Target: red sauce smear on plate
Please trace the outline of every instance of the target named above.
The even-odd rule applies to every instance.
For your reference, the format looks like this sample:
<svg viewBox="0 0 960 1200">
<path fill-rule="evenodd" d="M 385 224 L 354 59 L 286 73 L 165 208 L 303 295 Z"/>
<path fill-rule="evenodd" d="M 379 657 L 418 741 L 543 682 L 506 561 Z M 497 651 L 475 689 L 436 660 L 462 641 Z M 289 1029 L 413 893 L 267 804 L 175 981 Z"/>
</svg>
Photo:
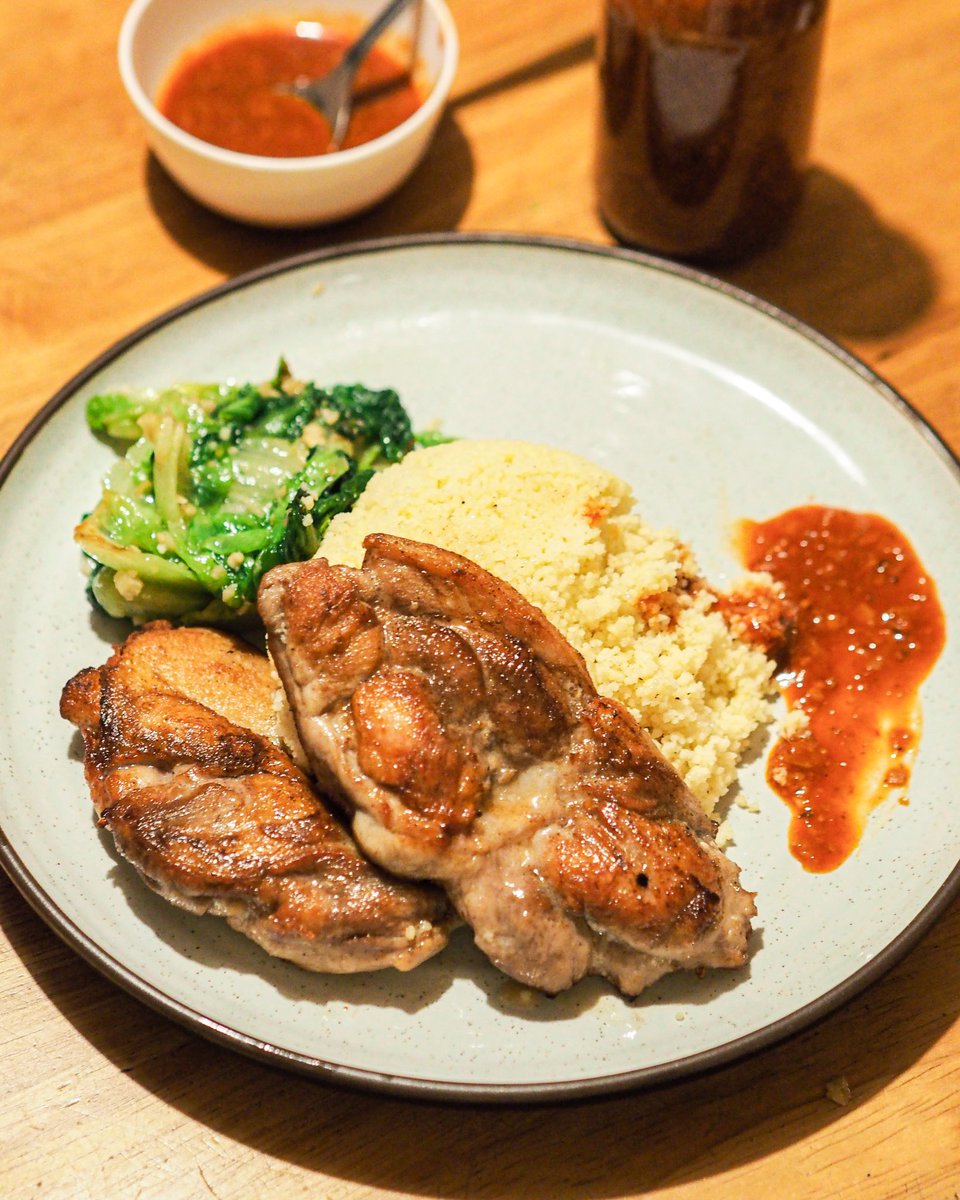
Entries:
<svg viewBox="0 0 960 1200">
<path fill-rule="evenodd" d="M 803 711 L 809 722 L 806 732 L 777 741 L 767 766 L 767 783 L 791 806 L 790 850 L 808 871 L 827 872 L 839 866 L 858 845 L 869 811 L 885 798 L 905 791 L 920 735 L 919 687 L 938 658 L 945 641 L 945 621 L 935 587 L 903 533 L 883 517 L 818 506 L 795 508 L 764 522 L 742 521 L 740 528 L 741 557 L 749 569 L 771 573 L 795 609 L 796 623 L 779 681 L 789 709 Z"/>
<path fill-rule="evenodd" d="M 307 19 L 286 22 L 266 21 L 222 30 L 181 56 L 160 90 L 157 105 L 164 116 L 189 133 L 209 143 L 238 152 L 269 157 L 302 157 L 328 153 L 331 130 L 326 118 L 302 99 L 276 91 L 276 87 L 301 77 L 316 78 L 334 68 L 353 39 L 344 32 Z M 367 56 L 356 75 L 356 102 L 343 150 L 369 142 L 401 124 L 421 106 L 423 98 L 404 66 L 379 44 Z"/>
</svg>

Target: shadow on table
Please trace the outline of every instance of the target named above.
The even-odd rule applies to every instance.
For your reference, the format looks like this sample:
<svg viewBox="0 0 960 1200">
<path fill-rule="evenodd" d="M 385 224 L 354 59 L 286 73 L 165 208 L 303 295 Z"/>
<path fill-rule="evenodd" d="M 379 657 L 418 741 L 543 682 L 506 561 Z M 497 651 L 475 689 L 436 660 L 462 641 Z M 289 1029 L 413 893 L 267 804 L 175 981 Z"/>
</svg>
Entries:
<svg viewBox="0 0 960 1200">
<path fill-rule="evenodd" d="M 828 335 L 839 340 L 883 338 L 901 331 L 920 318 L 936 297 L 937 283 L 931 265 L 920 247 L 907 235 L 885 223 L 855 187 L 833 174 L 818 168 L 812 170 L 801 206 L 786 234 L 773 246 L 744 263 L 717 271 L 722 277 L 778 305 Z"/>
<path fill-rule="evenodd" d="M 471 197 L 474 169 L 471 149 L 454 115 L 448 112 L 442 118 L 427 154 L 403 186 L 368 213 L 330 225 L 298 230 L 274 230 L 245 225 L 213 213 L 182 191 L 151 154 L 146 161 L 146 185 L 155 213 L 172 238 L 197 258 L 230 277 L 297 254 L 327 246 L 381 236 L 450 230 L 457 226 Z"/>
<path fill-rule="evenodd" d="M 523 63 L 516 68 L 477 85 L 469 90 L 461 93 L 451 102 L 450 107 L 455 110 L 571 68 L 592 60 L 596 52 L 594 35 L 588 35 L 554 49 L 531 61 Z"/>
<path fill-rule="evenodd" d="M 471 149 L 457 119 L 457 110 L 490 96 L 589 60 L 594 52 L 593 36 L 575 41 L 456 97 L 447 107 L 425 158 L 400 189 L 367 213 L 332 225 L 303 230 L 271 230 L 243 225 L 212 213 L 182 191 L 151 154 L 146 163 L 146 186 L 156 214 L 171 236 L 193 255 L 229 277 L 287 257 L 322 247 L 377 237 L 452 230 L 457 227 L 469 202 L 473 184 L 474 164 Z"/>
<path fill-rule="evenodd" d="M 304 1171 L 353 1182 L 361 1189 L 443 1198 L 593 1200 L 645 1193 L 713 1176 L 774 1154 L 843 1118 L 906 1070 L 951 1028 L 960 1007 L 960 907 L 955 906 L 905 961 L 868 991 L 812 1029 L 758 1055 L 705 1076 L 635 1094 L 566 1105 L 498 1108 L 409 1101 L 336 1089 L 246 1059 L 193 1036 L 120 992 L 55 940 L 38 919 L 1 894 L 2 908 L 18 914 L 6 923 L 12 947 L 62 1014 L 90 1044 L 140 1087 L 213 1132 L 271 1157 L 271 1178 L 279 1160 Z M 164 1150 L 187 1178 L 195 1169 L 197 1135 L 185 1128 L 182 1143 Z M 853 1088 L 850 1108 L 839 1106 L 824 1095 L 827 1084 L 843 1074 Z M 0 892 L 13 888 L 0 878 Z"/>
</svg>

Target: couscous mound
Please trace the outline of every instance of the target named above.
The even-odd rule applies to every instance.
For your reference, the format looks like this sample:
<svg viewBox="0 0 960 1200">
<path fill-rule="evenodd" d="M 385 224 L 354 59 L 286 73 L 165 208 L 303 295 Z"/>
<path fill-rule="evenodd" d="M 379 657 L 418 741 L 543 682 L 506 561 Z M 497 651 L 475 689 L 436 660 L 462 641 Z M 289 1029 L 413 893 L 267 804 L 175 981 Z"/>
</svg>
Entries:
<svg viewBox="0 0 960 1200">
<path fill-rule="evenodd" d="M 739 759 L 754 729 L 771 718 L 769 698 L 774 665 L 759 649 L 737 639 L 713 605 L 716 598 L 700 575 L 689 549 L 671 533 L 649 529 L 634 509 L 633 493 L 625 482 L 577 455 L 544 446 L 505 440 L 462 440 L 414 452 L 374 477 L 352 511 L 334 518 L 318 552 L 331 561 L 359 567 L 364 537 L 371 532 L 390 533 L 437 545 L 463 555 L 513 585 L 544 612 L 583 656 L 599 691 L 627 706 L 655 739 L 709 813 L 734 780 Z"/>
</svg>

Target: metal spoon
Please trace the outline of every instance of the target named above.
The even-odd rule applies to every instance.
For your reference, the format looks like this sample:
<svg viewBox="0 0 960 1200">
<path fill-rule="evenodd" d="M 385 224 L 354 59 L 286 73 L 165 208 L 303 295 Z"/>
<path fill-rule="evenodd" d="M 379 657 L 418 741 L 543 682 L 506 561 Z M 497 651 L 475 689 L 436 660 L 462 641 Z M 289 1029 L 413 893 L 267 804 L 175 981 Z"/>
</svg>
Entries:
<svg viewBox="0 0 960 1200">
<path fill-rule="evenodd" d="M 348 129 L 352 113 L 354 77 L 362 61 L 383 32 L 410 4 L 411 0 L 392 0 L 348 49 L 337 66 L 319 79 L 308 81 L 297 80 L 282 89 L 308 102 L 325 116 L 330 124 L 332 132 L 330 149 L 339 149 Z"/>
</svg>

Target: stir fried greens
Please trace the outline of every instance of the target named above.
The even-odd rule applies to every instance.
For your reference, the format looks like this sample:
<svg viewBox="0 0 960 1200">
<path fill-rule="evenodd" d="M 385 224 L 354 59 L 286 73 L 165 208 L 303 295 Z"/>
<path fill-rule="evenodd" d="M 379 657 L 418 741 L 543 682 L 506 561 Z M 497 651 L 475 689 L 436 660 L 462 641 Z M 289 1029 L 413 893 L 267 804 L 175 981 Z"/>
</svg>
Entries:
<svg viewBox="0 0 960 1200">
<path fill-rule="evenodd" d="M 417 437 L 395 390 L 339 385 L 326 390 L 310 382 L 294 382 L 282 360 L 275 377 L 268 385 L 186 384 L 159 391 L 126 391 L 95 395 L 87 405 L 89 428 L 119 443 L 124 452 L 108 473 L 98 505 L 75 529 L 75 538 L 93 565 L 88 589 L 93 601 L 110 615 L 142 621 L 162 617 L 189 622 L 238 620 L 253 610 L 260 577 L 275 564 L 312 557 L 333 515 L 351 508 L 376 470 L 400 460 L 415 444 L 443 440 L 428 434 Z"/>
</svg>

